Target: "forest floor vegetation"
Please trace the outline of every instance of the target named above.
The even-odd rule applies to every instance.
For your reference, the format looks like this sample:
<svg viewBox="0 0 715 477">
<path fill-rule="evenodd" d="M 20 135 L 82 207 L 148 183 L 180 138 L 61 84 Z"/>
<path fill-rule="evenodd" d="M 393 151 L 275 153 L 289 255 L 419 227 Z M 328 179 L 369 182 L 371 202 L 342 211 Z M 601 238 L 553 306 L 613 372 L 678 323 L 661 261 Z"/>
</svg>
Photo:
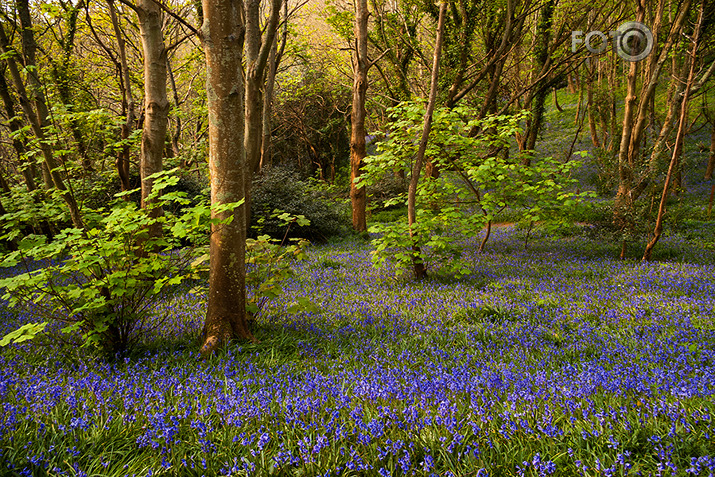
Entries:
<svg viewBox="0 0 715 477">
<path fill-rule="evenodd" d="M 715 390 L 715 249 L 706 223 L 685 234 L 669 234 L 658 246 L 660 261 L 615 260 L 617 243 L 591 237 L 590 226 L 573 227 L 556 236 L 534 231 L 526 250 L 523 228 L 496 227 L 483 255 L 477 253 L 480 237 L 463 239 L 463 258 L 471 263 L 471 273 L 458 280 L 438 276 L 418 282 L 395 279 L 391 269 L 371 267 L 369 242 L 354 240 L 313 247 L 284 287 L 283 295 L 267 304 L 257 317 L 254 343 L 237 343 L 210 360 L 199 360 L 196 342 L 204 317 L 205 297 L 187 292 L 167 296 L 155 312 L 173 317 L 130 356 L 109 361 L 44 340 L 5 347 L 0 355 L 0 472 L 4 475 L 136 476 L 157 475 L 420 475 L 711 475 L 715 470 L 713 399 Z M 0 336 L 30 319 L 24 312 L 1 307 Z M 320 311 L 295 314 L 286 311 L 300 297 L 309 297 Z"/>
</svg>

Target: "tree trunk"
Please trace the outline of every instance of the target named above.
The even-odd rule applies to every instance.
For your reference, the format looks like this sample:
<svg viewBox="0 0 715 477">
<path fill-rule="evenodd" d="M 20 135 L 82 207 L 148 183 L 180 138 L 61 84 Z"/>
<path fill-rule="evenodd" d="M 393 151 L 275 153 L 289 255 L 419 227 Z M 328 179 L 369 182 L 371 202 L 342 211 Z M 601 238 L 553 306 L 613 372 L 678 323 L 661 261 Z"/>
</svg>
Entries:
<svg viewBox="0 0 715 477">
<path fill-rule="evenodd" d="M 175 116 L 175 127 L 174 132 L 171 136 L 171 141 L 170 146 L 173 157 L 179 157 L 181 152 L 179 146 L 182 129 L 182 125 L 181 116 L 178 112 Z M 180 106 L 180 102 L 173 72 L 169 58 L 167 57 L 167 72 L 173 95 L 174 104 L 174 108 L 178 109 Z M 183 168 L 186 166 L 185 161 L 182 160 L 181 164 Z"/>
<path fill-rule="evenodd" d="M 560 105 L 558 101 L 558 92 L 556 87 L 554 87 L 553 90 L 553 101 L 554 105 L 560 113 L 564 111 L 562 107 Z"/>
<path fill-rule="evenodd" d="M 266 67 L 277 29 L 282 0 L 271 0 L 271 9 L 268 21 L 263 31 L 261 27 L 260 10 L 261 0 L 247 0 L 245 4 L 245 123 L 244 139 L 246 156 L 247 172 L 245 176 L 246 227 L 250 226 L 251 218 L 251 182 L 254 174 L 259 169 L 261 154 L 261 146 L 263 135 L 263 91 Z"/>
<path fill-rule="evenodd" d="M 536 91 L 533 98 L 531 111 L 532 113 L 531 121 L 528 121 L 528 128 L 526 132 L 526 136 L 525 149 L 532 152 L 535 148 L 538 136 L 542 126 L 545 107 L 545 101 L 548 91 L 550 79 L 542 76 L 547 69 L 550 62 L 549 43 L 550 45 L 552 23 L 555 7 L 555 0 L 548 0 L 541 10 L 539 23 L 537 27 L 537 42 L 535 54 L 536 66 L 534 72 L 536 78 L 542 77 L 535 85 Z M 522 164 L 526 166 L 530 166 L 530 154 L 525 154 L 522 160 Z"/>
<path fill-rule="evenodd" d="M 8 85 L 3 71 L 0 75 L 0 96 L 4 105 L 6 115 L 8 119 L 7 126 L 12 136 L 23 127 L 22 122 L 15 114 L 14 101 L 10 93 Z M 13 147 L 15 150 L 18 158 L 19 164 L 18 168 L 21 172 L 25 181 L 28 191 L 33 191 L 36 189 L 35 180 L 36 175 L 34 165 L 31 161 L 27 161 L 24 157 L 25 149 L 25 145 L 16 135 L 12 140 Z"/>
<path fill-rule="evenodd" d="M 202 0 L 203 12 L 202 41 L 206 57 L 207 71 L 207 92 L 209 123 L 209 164 L 212 206 L 244 200 L 247 182 L 245 176 L 250 174 L 244 141 L 245 128 L 244 103 L 244 84 L 241 74 L 245 25 L 243 19 L 243 2 L 235 0 Z M 207 314 L 202 333 L 201 355 L 209 356 L 235 338 L 253 339 L 247 325 L 245 306 L 245 252 L 247 203 L 234 210 L 231 223 L 211 226 L 209 290 Z M 228 220 L 232 213 L 212 211 L 212 219 Z"/>
<path fill-rule="evenodd" d="M 287 1 L 283 1 L 283 23 L 281 44 L 279 49 L 277 40 L 273 42 L 269 56 L 268 62 L 268 66 L 262 115 L 263 115 L 263 135 L 261 145 L 261 156 L 259 165 L 259 169 L 272 165 L 272 120 L 275 78 L 277 74 L 277 70 L 284 53 L 287 41 L 288 31 L 288 5 Z"/>
<path fill-rule="evenodd" d="M 261 155 L 259 165 L 259 170 L 272 165 L 272 153 L 271 149 L 272 131 L 272 121 L 273 101 L 275 80 L 277 68 L 277 43 L 274 42 L 268 60 L 269 66 L 266 80 L 265 93 L 263 99 L 262 124 Z"/>
<path fill-rule="evenodd" d="M 595 112 L 596 106 L 593 97 L 593 62 L 598 61 L 595 55 L 587 60 L 586 67 L 588 74 L 588 78 L 586 82 L 587 96 L 587 110 L 589 129 L 593 146 L 597 148 L 601 148 L 601 143 L 599 139 L 596 124 L 596 116 Z"/>
<path fill-rule="evenodd" d="M 420 258 L 421 252 L 416 234 L 413 229 L 416 219 L 416 196 L 417 188 L 431 129 L 432 117 L 436 102 L 437 96 L 439 72 L 439 65 L 442 46 L 444 39 L 445 19 L 448 2 L 442 1 L 440 6 L 436 40 L 434 49 L 433 64 L 429 97 L 425 114 L 422 133 L 418 150 L 413 167 L 408 190 L 408 220 L 410 237 L 413 243 L 412 249 L 413 274 L 415 279 L 421 279 L 426 277 L 426 269 Z"/>
<path fill-rule="evenodd" d="M 145 209 L 148 205 L 148 198 L 151 193 L 154 180 L 149 178 L 151 175 L 162 171 L 162 162 L 167 130 L 169 103 L 167 95 L 167 52 L 164 44 L 162 28 L 162 14 L 159 5 L 153 0 L 137 0 L 137 7 L 144 59 L 144 98 L 145 114 L 142 134 L 140 160 L 141 194 L 141 206 Z M 150 229 L 150 236 L 157 236 L 161 233 L 160 224 L 154 224 Z M 161 209 L 157 207 L 151 211 L 150 216 L 157 217 L 161 214 Z"/>
<path fill-rule="evenodd" d="M 44 158 L 43 169 L 43 175 L 47 186 L 57 188 L 62 194 L 63 199 L 68 207 L 73 225 L 77 228 L 83 229 L 84 225 L 79 208 L 72 192 L 68 189 L 56 164 L 52 149 L 45 139 L 44 128 L 48 126 L 48 111 L 37 74 L 34 61 L 34 37 L 32 33 L 32 26 L 23 23 L 23 41 L 29 43 L 23 47 L 28 54 L 25 58 L 25 65 L 28 70 L 28 82 L 32 87 L 30 91 L 33 95 L 35 109 L 33 108 L 15 59 L 16 55 L 9 45 L 4 29 L 0 26 L 0 48 L 5 56 L 10 73 L 17 92 L 21 108 L 31 126 L 34 133 L 40 143 L 40 148 Z M 27 1 L 18 1 L 18 8 L 22 11 L 22 3 L 27 9 Z"/>
<path fill-rule="evenodd" d="M 114 0 L 107 0 L 111 19 L 115 35 L 117 39 L 118 50 L 120 61 L 120 83 L 122 91 L 122 106 L 123 114 L 126 118 L 121 128 L 121 137 L 123 141 L 127 141 L 136 122 L 135 109 L 135 101 L 132 92 L 132 87 L 126 54 L 126 50 L 123 31 L 122 32 L 114 3 Z M 130 145 L 126 143 L 118 153 L 115 164 L 120 179 L 122 192 L 130 189 L 129 175 L 130 157 Z"/>
<path fill-rule="evenodd" d="M 368 18 L 369 14 L 367 6 L 367 0 L 356 0 L 355 35 L 355 54 L 353 58 L 353 72 L 354 76 L 351 121 L 350 157 L 351 173 L 350 193 L 352 209 L 352 220 L 354 229 L 359 232 L 367 231 L 366 218 L 366 187 L 358 187 L 355 181 L 359 179 L 366 154 L 366 145 L 365 141 L 366 133 L 365 127 L 366 111 L 365 107 L 368 84 L 368 70 L 370 66 L 367 56 Z"/>
<path fill-rule="evenodd" d="M 651 54 L 645 66 L 648 73 L 640 92 L 640 97 L 638 101 L 637 82 L 637 62 L 632 62 L 629 70 L 622 132 L 618 158 L 619 182 L 617 194 L 614 203 L 614 223 L 622 229 L 632 230 L 635 225 L 633 214 L 634 201 L 638 198 L 640 189 L 634 187 L 634 172 L 643 165 L 639 162 L 642 139 L 646 123 L 648 106 L 650 99 L 655 93 L 660 72 L 677 38 L 680 34 L 691 4 L 690 0 L 685 0 L 680 4 L 676 18 L 671 26 L 667 39 L 658 55 Z M 638 2 L 636 21 L 642 22 L 645 17 L 645 2 Z M 661 28 L 658 24 L 654 28 Z"/>
<path fill-rule="evenodd" d="M 711 137 L 711 143 L 708 163 L 704 178 L 707 180 L 711 180 L 713 176 L 713 172 L 715 168 L 715 120 L 712 124 Z"/>
<path fill-rule="evenodd" d="M 59 40 L 62 51 L 59 59 L 49 58 L 52 65 L 51 72 L 61 101 L 71 113 L 77 111 L 72 96 L 72 86 L 75 80 L 70 72 L 71 68 L 72 55 L 77 28 L 77 20 L 80 8 L 83 8 L 83 0 L 74 5 L 70 2 L 65 15 L 66 23 L 64 35 Z M 68 125 L 75 140 L 80 161 L 85 172 L 93 172 L 93 167 L 91 159 L 88 155 L 87 145 L 79 123 L 76 118 L 71 118 Z"/>
<path fill-rule="evenodd" d="M 630 62 L 628 71 L 626 96 L 624 102 L 624 111 L 622 127 L 621 140 L 618 157 L 618 172 L 619 178 L 617 194 L 614 203 L 614 224 L 621 230 L 631 230 L 633 225 L 631 214 L 633 202 L 630 192 L 632 187 L 633 175 L 633 158 L 629 153 L 629 146 L 634 124 L 635 107 L 637 98 L 637 82 L 638 62 Z M 645 5 L 639 1 L 635 21 L 642 22 L 645 15 Z M 625 241 L 621 253 L 621 257 L 625 257 Z"/>
<path fill-rule="evenodd" d="M 665 180 L 654 231 L 654 235 L 647 245 L 642 260 L 649 261 L 651 257 L 652 250 L 658 241 L 662 233 L 665 208 L 670 182 L 683 147 L 683 141 L 685 134 L 687 119 L 687 111 L 689 96 L 694 80 L 694 75 L 696 63 L 696 56 L 700 41 L 701 26 L 703 21 L 704 7 L 704 1 L 700 5 L 699 14 L 692 41 L 693 43 L 688 76 L 683 96 L 680 114 L 678 130 L 676 134 L 676 142 L 673 151 L 669 167 Z"/>
<path fill-rule="evenodd" d="M 43 90 L 36 69 L 36 52 L 37 48 L 32 21 L 29 9 L 29 2 L 26 0 L 21 0 L 17 2 L 18 16 L 20 19 L 22 27 L 22 45 L 24 64 L 25 67 L 30 66 L 26 79 L 27 100 L 33 101 L 36 110 L 40 128 L 46 127 L 49 122 L 49 112 L 47 108 Z M 44 162 L 40 165 L 44 183 L 47 190 L 51 189 L 55 187 L 54 180 L 51 170 L 55 168 L 54 156 L 50 163 Z M 41 147 L 44 157 L 49 147 Z M 13 77 L 14 82 L 17 82 L 15 78 Z M 22 107 L 22 98 L 20 101 Z M 42 136 L 44 139 L 44 132 Z"/>
</svg>

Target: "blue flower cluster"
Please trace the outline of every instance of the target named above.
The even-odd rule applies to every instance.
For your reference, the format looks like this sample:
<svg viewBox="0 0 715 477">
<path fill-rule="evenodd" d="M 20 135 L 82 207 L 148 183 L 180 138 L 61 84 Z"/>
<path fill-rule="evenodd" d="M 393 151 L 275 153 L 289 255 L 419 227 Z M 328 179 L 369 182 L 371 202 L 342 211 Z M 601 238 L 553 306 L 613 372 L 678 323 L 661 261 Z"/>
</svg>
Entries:
<svg viewBox="0 0 715 477">
<path fill-rule="evenodd" d="M 183 342 L 199 333 L 204 308 L 203 298 L 187 294 L 170 297 L 154 313 L 173 317 L 154 339 L 176 344 L 110 363 L 83 356 L 77 361 L 52 359 L 62 348 L 32 343 L 4 351 L 0 357 L 0 472 L 18 475 L 409 475 L 427 476 L 464 475 L 713 475 L 715 471 L 715 426 L 713 400 L 715 393 L 715 266 L 710 256 L 697 263 L 668 262 L 647 264 L 615 261 L 605 257 L 598 245 L 581 238 L 557 242 L 544 239 L 525 252 L 513 230 L 495 229 L 488 254 L 476 255 L 477 240 L 465 240 L 463 257 L 472 263 L 473 274 L 459 281 L 396 282 L 389 271 L 371 269 L 368 246 L 356 243 L 316 248 L 286 287 L 286 293 L 267 307 L 256 332 L 262 343 L 235 345 L 218 358 L 204 362 Z M 290 303 L 305 295 L 320 306 L 321 313 L 287 314 Z M 3 309 L 2 333 L 30 316 Z"/>
</svg>

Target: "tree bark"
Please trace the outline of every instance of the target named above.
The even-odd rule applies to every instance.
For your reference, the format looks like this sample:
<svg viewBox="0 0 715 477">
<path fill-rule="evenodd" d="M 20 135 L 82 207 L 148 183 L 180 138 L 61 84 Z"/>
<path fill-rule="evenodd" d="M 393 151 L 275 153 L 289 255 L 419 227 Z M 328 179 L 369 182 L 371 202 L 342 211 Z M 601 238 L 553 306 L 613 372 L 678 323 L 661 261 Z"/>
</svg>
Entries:
<svg viewBox="0 0 715 477">
<path fill-rule="evenodd" d="M 633 178 L 633 167 L 632 158 L 629 154 L 629 146 L 634 124 L 635 107 L 637 98 L 637 82 L 638 62 L 630 62 L 627 77 L 627 89 L 624 104 L 624 112 L 622 126 L 621 140 L 618 158 L 618 166 L 619 182 L 617 194 L 614 204 L 614 224 L 622 230 L 632 229 L 632 219 L 630 215 L 632 204 L 631 190 Z M 636 17 L 636 21 L 642 22 L 645 15 L 645 5 L 639 0 Z M 625 258 L 625 238 L 621 254 L 621 259 Z"/>
<path fill-rule="evenodd" d="M 74 5 L 70 2 L 64 4 L 66 23 L 64 35 L 58 39 L 62 50 L 59 60 L 49 57 L 52 65 L 51 72 L 61 101 L 69 111 L 76 112 L 76 108 L 72 96 L 72 86 L 75 80 L 71 72 L 71 62 L 77 28 L 77 21 L 80 9 L 83 8 L 83 0 Z M 93 171 L 93 165 L 88 153 L 88 149 L 79 122 L 73 117 L 68 124 L 77 146 L 77 150 L 83 169 L 88 173 Z"/>
<path fill-rule="evenodd" d="M 563 112 L 564 111 L 558 101 L 558 92 L 556 87 L 554 87 L 553 90 L 553 102 L 555 107 L 556 107 L 559 112 Z"/>
<path fill-rule="evenodd" d="M 534 78 L 542 78 L 537 80 L 535 85 L 536 91 L 533 98 L 531 106 L 532 117 L 527 122 L 526 140 L 524 147 L 526 151 L 534 151 L 538 136 L 542 126 L 545 107 L 544 106 L 548 90 L 551 80 L 543 75 L 547 71 L 550 61 L 549 47 L 551 36 L 552 23 L 555 7 L 555 0 L 548 0 L 541 10 L 539 22 L 537 29 L 536 45 L 534 58 L 536 63 Z M 525 153 L 521 162 L 525 167 L 530 165 L 530 155 Z"/>
<path fill-rule="evenodd" d="M 34 59 L 34 37 L 32 33 L 32 25 L 23 23 L 23 41 L 29 43 L 23 47 L 28 54 L 25 58 L 25 65 L 28 70 L 28 84 L 31 85 L 32 104 L 15 59 L 16 53 L 10 46 L 3 28 L 0 26 L 0 49 L 5 56 L 10 74 L 18 95 L 20 105 L 35 135 L 39 141 L 44 160 L 43 167 L 43 175 L 47 188 L 56 188 L 61 192 L 63 199 L 68 207 L 73 225 L 77 228 L 83 229 L 84 225 L 79 208 L 73 194 L 67 187 L 58 168 L 51 148 L 45 139 L 44 127 L 48 126 L 48 111 L 35 66 Z M 17 7 L 21 10 L 22 3 L 27 9 L 27 1 L 20 0 Z"/>
<path fill-rule="evenodd" d="M 368 70 L 370 66 L 367 56 L 368 26 L 368 15 L 367 0 L 356 0 L 355 35 L 355 54 L 353 58 L 353 92 L 351 118 L 350 159 L 351 171 L 350 194 L 352 209 L 352 216 L 353 228 L 359 232 L 367 231 L 366 218 L 366 187 L 358 187 L 356 183 L 359 179 L 366 155 L 365 130 L 366 109 L 365 107 L 368 84 Z"/>
<path fill-rule="evenodd" d="M 181 153 L 179 145 L 182 131 L 182 123 L 180 114 L 175 114 L 175 127 L 174 132 L 171 136 L 171 143 L 170 145 L 173 157 L 178 157 Z M 170 60 L 167 55 L 167 72 L 173 95 L 174 107 L 178 110 L 180 106 L 180 102 L 177 88 Z M 183 159 L 181 162 L 182 167 L 186 166 L 185 162 Z"/>
<path fill-rule="evenodd" d="M 6 115 L 8 119 L 7 126 L 11 133 L 16 133 L 23 127 L 22 122 L 15 113 L 14 101 L 10 93 L 8 85 L 3 71 L 0 75 L 0 96 L 4 105 Z M 22 141 L 16 136 L 12 140 L 13 147 L 15 150 L 18 158 L 19 164 L 18 168 L 22 174 L 27 188 L 30 192 L 36 190 L 35 179 L 36 175 L 34 165 L 31 161 L 24 160 L 25 146 Z"/>
<path fill-rule="evenodd" d="M 409 232 L 412 243 L 412 252 L 413 274 L 415 279 L 421 279 L 426 277 L 426 269 L 419 257 L 421 252 L 418 242 L 418 238 L 413 228 L 416 221 L 416 194 L 421 170 L 423 165 L 431 128 L 432 118 L 437 98 L 440 59 L 442 46 L 444 39 L 445 19 L 448 2 L 442 1 L 440 6 L 436 40 L 434 49 L 433 64 L 429 97 L 425 114 L 422 133 L 418 150 L 412 170 L 408 191 L 408 218 Z"/>
<path fill-rule="evenodd" d="M 270 0 L 271 6 L 269 18 L 263 30 L 261 26 L 260 15 L 260 6 L 261 0 L 246 0 L 245 7 L 245 110 L 244 138 L 247 170 L 245 175 L 246 227 L 250 227 L 251 215 L 251 184 L 254 173 L 258 171 L 260 163 L 263 132 L 263 90 L 265 82 L 265 72 L 267 63 L 277 30 L 281 4 L 283 0 Z"/>
<path fill-rule="evenodd" d="M 715 168 L 715 120 L 712 125 L 711 136 L 711 143 L 707 168 L 704 176 L 705 180 L 711 180 L 713 176 L 713 172 Z"/>
<path fill-rule="evenodd" d="M 204 22 L 202 28 L 202 41 L 206 56 L 207 72 L 207 93 L 209 120 L 209 164 L 212 206 L 244 200 L 247 182 L 246 177 L 252 170 L 248 167 L 244 141 L 245 127 L 244 104 L 244 86 L 241 70 L 245 29 L 243 14 L 243 2 L 239 0 L 203 0 Z M 207 314 L 202 333 L 201 355 L 209 356 L 235 338 L 253 339 L 247 325 L 245 306 L 245 253 L 247 204 L 243 203 L 231 213 L 212 211 L 212 218 L 222 220 L 233 219 L 228 224 L 211 225 L 209 290 Z"/>
<path fill-rule="evenodd" d="M 596 116 L 595 112 L 596 106 L 593 97 L 593 64 L 597 59 L 594 55 L 586 61 L 586 69 L 588 76 L 588 80 L 586 81 L 587 97 L 587 110 L 589 129 L 593 146 L 597 148 L 601 148 L 601 143 L 599 139 L 596 124 Z"/>
<path fill-rule="evenodd" d="M 266 166 L 272 166 L 272 121 L 275 79 L 277 74 L 278 67 L 283 56 L 287 42 L 288 28 L 288 6 L 287 1 L 283 1 L 283 23 L 281 44 L 279 49 L 277 39 L 272 45 L 268 61 L 268 70 L 266 80 L 265 92 L 263 100 L 262 122 L 263 134 L 261 145 L 261 156 L 259 166 L 259 170 Z"/>
<path fill-rule="evenodd" d="M 136 121 L 135 109 L 136 105 L 132 90 L 131 79 L 129 73 L 124 36 L 120 26 L 118 17 L 114 3 L 114 0 L 107 0 L 112 24 L 117 41 L 118 50 L 120 62 L 120 84 L 122 91 L 122 106 L 123 114 L 126 118 L 121 128 L 121 137 L 123 141 L 127 141 L 135 125 Z M 130 157 L 130 145 L 126 143 L 118 153 L 115 163 L 120 180 L 122 192 L 130 189 L 129 175 Z"/>
<path fill-rule="evenodd" d="M 136 9 L 138 17 L 144 58 L 144 99 L 145 115 L 142 134 L 140 160 L 141 194 L 141 205 L 143 209 L 149 206 L 148 198 L 151 193 L 154 180 L 149 178 L 151 175 L 162 171 L 162 164 L 170 104 L 167 95 L 167 51 L 164 44 L 162 28 L 162 14 L 159 5 L 153 0 L 138 0 Z M 150 229 L 150 236 L 157 236 L 161 233 L 160 224 L 154 224 Z M 161 213 L 161 209 L 155 206 L 149 216 L 158 217 Z"/>
<path fill-rule="evenodd" d="M 704 9 L 704 1 L 700 5 L 699 14 L 692 41 L 693 43 L 688 76 L 683 96 L 680 114 L 678 130 L 676 134 L 676 140 L 664 185 L 655 226 L 653 238 L 649 242 L 646 247 L 642 260 L 649 261 L 654 247 L 662 234 L 665 206 L 671 179 L 682 151 L 687 121 L 687 110 L 689 97 L 694 80 L 697 52 L 700 42 L 700 36 L 703 19 Z"/>
<path fill-rule="evenodd" d="M 635 181 L 634 171 L 642 165 L 640 161 L 640 151 L 647 118 L 647 112 L 650 99 L 655 93 L 660 72 L 677 38 L 680 34 L 690 8 L 691 0 L 684 0 L 678 11 L 665 43 L 656 56 L 652 53 L 645 66 L 647 74 L 638 99 L 637 82 L 637 63 L 631 63 L 628 75 L 626 100 L 620 146 L 618 156 L 618 189 L 614 204 L 614 224 L 624 230 L 631 230 L 635 227 L 634 210 L 634 204 L 642 190 L 643 180 Z M 646 2 L 639 0 L 637 10 L 636 21 L 642 22 L 645 17 L 645 10 Z M 655 25 L 654 29 L 660 29 L 660 25 Z M 656 17 L 662 22 L 662 16 Z"/>
</svg>

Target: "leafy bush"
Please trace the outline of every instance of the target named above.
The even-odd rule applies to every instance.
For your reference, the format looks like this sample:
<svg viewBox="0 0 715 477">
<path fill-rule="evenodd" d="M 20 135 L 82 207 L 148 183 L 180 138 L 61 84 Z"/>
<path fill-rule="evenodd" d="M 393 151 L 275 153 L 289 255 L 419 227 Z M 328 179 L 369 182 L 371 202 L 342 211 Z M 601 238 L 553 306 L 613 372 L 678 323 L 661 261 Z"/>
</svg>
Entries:
<svg viewBox="0 0 715 477">
<path fill-rule="evenodd" d="M 160 325 L 163 319 L 152 316 L 152 308 L 164 299 L 167 291 L 186 280 L 199 277 L 192 265 L 207 257 L 205 247 L 209 238 L 206 231 L 214 219 L 210 219 L 211 208 L 206 201 L 185 209 L 178 216 L 171 213 L 173 206 L 190 204 L 185 193 L 165 193 L 165 189 L 176 184 L 179 178 L 165 173 L 155 174 L 151 208 L 140 209 L 131 201 L 117 200 L 107 210 L 101 209 L 85 216 L 87 229 L 66 228 L 49 241 L 45 236 L 34 234 L 23 237 L 18 244 L 18 250 L 6 255 L 0 265 L 6 267 L 24 263 L 25 273 L 1 280 L 0 287 L 6 290 L 5 298 L 13 306 L 23 305 L 31 307 L 44 322 L 60 324 L 62 333 L 72 342 L 79 341 L 86 345 L 94 345 L 109 354 L 122 353 L 139 339 L 140 334 Z M 32 328 L 28 328 L 6 341 L 18 341 L 45 328 L 41 323 Z M 164 207 L 164 213 L 158 217 L 152 217 L 153 207 Z M 157 237 L 150 236 L 149 229 L 158 226 L 163 233 Z M 241 203 L 221 205 L 221 210 L 229 210 Z M 33 261 L 39 261 L 43 266 L 34 270 L 30 266 Z M 4 237 L 14 237 L 19 233 L 15 230 Z"/>
<path fill-rule="evenodd" d="M 251 224 L 254 231 L 282 240 L 285 234 L 285 224 L 274 212 L 279 211 L 294 215 L 302 215 L 309 221 L 309 225 L 300 225 L 291 229 L 290 236 L 296 238 L 305 238 L 315 242 L 325 242 L 329 237 L 349 234 L 349 220 L 345 207 L 324 197 L 318 192 L 311 191 L 306 181 L 301 180 L 296 172 L 286 167 L 278 167 L 266 168 L 254 181 L 251 197 Z"/>
<path fill-rule="evenodd" d="M 367 193 L 369 197 L 368 202 L 371 209 L 378 212 L 382 210 L 394 209 L 403 205 L 390 200 L 396 197 L 406 194 L 408 184 L 405 178 L 399 176 L 393 171 L 383 171 L 382 176 L 378 178 L 375 182 L 371 182 L 367 189 Z"/>
</svg>

